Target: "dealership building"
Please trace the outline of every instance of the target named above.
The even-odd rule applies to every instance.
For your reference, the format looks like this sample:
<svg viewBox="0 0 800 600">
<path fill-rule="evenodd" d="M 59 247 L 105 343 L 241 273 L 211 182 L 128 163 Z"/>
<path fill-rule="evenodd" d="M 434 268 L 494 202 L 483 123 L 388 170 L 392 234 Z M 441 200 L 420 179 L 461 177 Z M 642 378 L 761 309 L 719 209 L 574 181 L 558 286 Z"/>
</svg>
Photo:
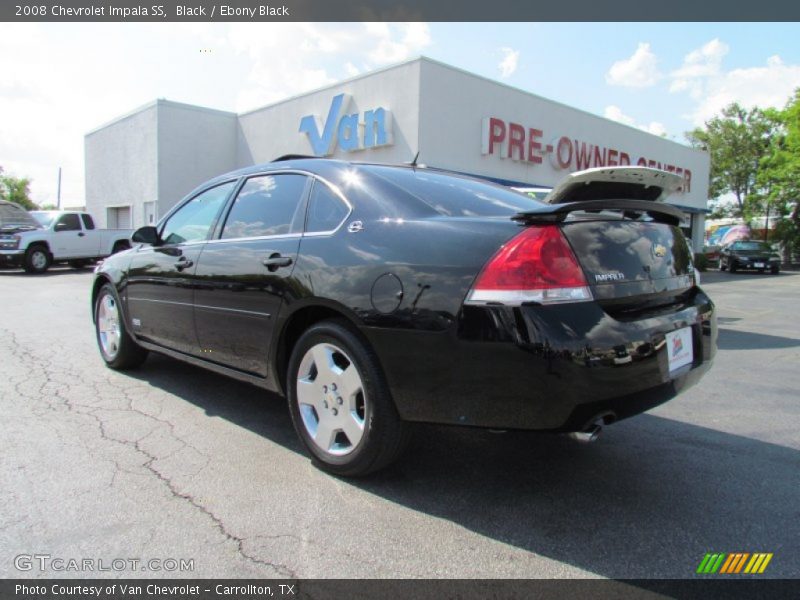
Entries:
<svg viewBox="0 0 800 600">
<path fill-rule="evenodd" d="M 205 108 L 159 99 L 94 130 L 85 137 L 86 209 L 105 227 L 133 228 L 154 223 L 198 184 L 220 173 L 272 160 L 286 154 L 325 156 L 347 160 L 398 164 L 412 161 L 418 153 L 420 164 L 487 178 L 514 187 L 551 188 L 570 172 L 597 166 L 640 165 L 673 171 L 684 179 L 683 190 L 666 200 L 684 210 L 683 226 L 698 251 L 702 246 L 710 164 L 708 154 L 675 142 L 532 94 L 423 57 L 363 75 L 242 114 Z"/>
</svg>

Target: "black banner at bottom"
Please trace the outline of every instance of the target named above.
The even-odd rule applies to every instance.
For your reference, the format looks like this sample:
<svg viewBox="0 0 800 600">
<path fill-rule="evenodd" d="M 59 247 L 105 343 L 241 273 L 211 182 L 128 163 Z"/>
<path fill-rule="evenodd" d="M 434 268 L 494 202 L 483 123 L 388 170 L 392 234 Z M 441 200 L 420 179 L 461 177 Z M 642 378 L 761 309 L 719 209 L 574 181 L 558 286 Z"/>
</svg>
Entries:
<svg viewBox="0 0 800 600">
<path fill-rule="evenodd" d="M 568 580 L 328 580 L 317 579 L 297 580 L 200 580 L 178 579 L 149 580 L 135 579 L 118 580 L 106 579 L 27 579 L 11 580 L 0 580 L 0 598 L 20 600 L 33 599 L 62 600 L 80 600 L 92 598 L 100 600 L 180 600 L 189 599 L 204 600 L 375 599 L 403 598 L 411 600 L 444 599 L 530 599 L 545 600 L 567 598 L 619 599 L 638 598 L 695 598 L 712 599 L 765 598 L 776 599 L 800 597 L 800 580 L 751 579 L 635 580 L 572 579 Z"/>
</svg>

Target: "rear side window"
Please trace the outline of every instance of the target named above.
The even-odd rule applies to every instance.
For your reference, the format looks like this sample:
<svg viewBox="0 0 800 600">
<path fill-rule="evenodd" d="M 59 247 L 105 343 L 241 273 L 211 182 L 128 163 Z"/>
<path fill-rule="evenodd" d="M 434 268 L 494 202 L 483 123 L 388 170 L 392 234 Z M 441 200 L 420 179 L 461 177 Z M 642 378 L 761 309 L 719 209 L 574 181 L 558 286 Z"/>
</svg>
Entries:
<svg viewBox="0 0 800 600">
<path fill-rule="evenodd" d="M 78 215 L 73 213 L 69 213 L 61 216 L 55 227 L 57 231 L 77 231 L 81 230 L 81 227 Z"/>
<path fill-rule="evenodd" d="M 362 168 L 380 177 L 394 186 L 422 201 L 444 216 L 459 217 L 511 216 L 519 212 L 533 209 L 542 204 L 533 199 L 503 187 L 465 178 L 423 169 L 397 168 L 378 166 L 367 166 Z"/>
<path fill-rule="evenodd" d="M 170 216 L 162 229 L 161 238 L 167 245 L 205 240 L 233 186 L 236 182 L 231 182 L 212 188 L 196 196 Z"/>
<path fill-rule="evenodd" d="M 81 214 L 81 218 L 83 222 L 84 229 L 91 230 L 96 229 L 92 217 L 88 214 Z"/>
<path fill-rule="evenodd" d="M 298 223 L 297 214 L 301 207 L 301 203 L 307 182 L 307 176 L 295 174 L 276 174 L 250 178 L 241 189 L 227 217 L 221 238 L 226 239 L 271 236 L 292 233 L 300 229 L 294 224 Z"/>
<path fill-rule="evenodd" d="M 341 198 L 337 195 L 326 185 L 319 181 L 315 181 L 309 200 L 305 229 L 307 233 L 320 232 L 329 232 L 338 228 L 349 213 L 349 208 Z"/>
</svg>

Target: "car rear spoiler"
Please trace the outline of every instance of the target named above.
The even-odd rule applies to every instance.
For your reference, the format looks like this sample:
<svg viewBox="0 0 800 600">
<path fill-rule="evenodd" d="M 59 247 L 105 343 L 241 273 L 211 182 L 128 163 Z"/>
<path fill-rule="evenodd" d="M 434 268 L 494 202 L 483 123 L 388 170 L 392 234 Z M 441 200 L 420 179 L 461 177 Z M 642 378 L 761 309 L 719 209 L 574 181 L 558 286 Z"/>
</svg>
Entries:
<svg viewBox="0 0 800 600">
<path fill-rule="evenodd" d="M 544 223 L 554 223 L 564 221 L 570 213 L 578 211 L 598 212 L 606 210 L 622 211 L 626 216 L 637 217 L 644 212 L 655 221 L 672 225 L 679 225 L 683 218 L 683 212 L 676 207 L 665 203 L 644 200 L 622 199 L 609 199 L 607 200 L 594 200 L 570 202 L 559 204 L 543 204 L 535 209 L 519 213 L 510 218 L 525 224 Z"/>
</svg>

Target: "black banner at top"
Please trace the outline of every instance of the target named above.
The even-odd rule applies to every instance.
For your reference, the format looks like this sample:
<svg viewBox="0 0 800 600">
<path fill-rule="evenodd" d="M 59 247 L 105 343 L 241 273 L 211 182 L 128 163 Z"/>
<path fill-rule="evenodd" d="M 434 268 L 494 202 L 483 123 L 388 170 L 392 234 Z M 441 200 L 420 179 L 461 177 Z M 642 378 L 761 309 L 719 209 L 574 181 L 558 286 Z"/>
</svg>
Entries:
<svg viewBox="0 0 800 600">
<path fill-rule="evenodd" d="M 0 21 L 81 22 L 167 22 L 190 21 L 224 22 L 339 21 L 430 21 L 434 22 L 469 21 L 514 22 L 594 21 L 599 22 L 650 21 L 685 22 L 712 21 L 800 21 L 800 3 L 795 0 L 670 0 L 568 0 L 561 2 L 550 0 L 231 0 L 227 2 L 215 0 L 4 0 L 0 4 Z"/>
</svg>

